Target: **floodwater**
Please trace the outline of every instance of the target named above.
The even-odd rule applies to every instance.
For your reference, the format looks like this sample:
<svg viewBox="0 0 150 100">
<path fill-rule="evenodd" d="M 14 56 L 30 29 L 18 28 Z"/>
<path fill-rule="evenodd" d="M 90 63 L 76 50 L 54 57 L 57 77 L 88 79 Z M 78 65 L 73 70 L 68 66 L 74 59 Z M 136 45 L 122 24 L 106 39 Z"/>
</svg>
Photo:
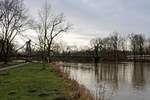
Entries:
<svg viewBox="0 0 150 100">
<path fill-rule="evenodd" d="M 124 62 L 120 63 L 100 63 L 96 64 L 84 63 L 60 63 L 61 67 L 61 68 L 64 72 L 68 73 L 70 78 L 74 79 L 80 84 L 86 87 L 91 93 L 94 96 L 95 100 L 150 100 L 150 63 L 141 63 L 127 62 Z"/>
</svg>

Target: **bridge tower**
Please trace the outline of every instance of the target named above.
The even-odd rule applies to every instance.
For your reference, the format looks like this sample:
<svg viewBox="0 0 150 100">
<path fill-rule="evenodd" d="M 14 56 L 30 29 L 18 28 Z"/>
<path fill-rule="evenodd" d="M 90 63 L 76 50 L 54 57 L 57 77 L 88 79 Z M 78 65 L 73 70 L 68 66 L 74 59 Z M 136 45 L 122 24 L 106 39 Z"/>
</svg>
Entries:
<svg viewBox="0 0 150 100">
<path fill-rule="evenodd" d="M 26 51 L 26 55 L 27 59 L 26 57 L 26 62 L 31 61 L 31 40 L 30 40 L 26 42 L 26 49 L 25 53 Z"/>
</svg>

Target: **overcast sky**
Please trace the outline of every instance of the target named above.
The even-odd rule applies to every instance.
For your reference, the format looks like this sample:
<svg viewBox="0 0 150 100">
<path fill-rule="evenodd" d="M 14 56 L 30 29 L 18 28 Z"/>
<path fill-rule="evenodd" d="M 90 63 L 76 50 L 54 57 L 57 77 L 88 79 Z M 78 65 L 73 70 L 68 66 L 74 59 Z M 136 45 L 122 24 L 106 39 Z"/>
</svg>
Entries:
<svg viewBox="0 0 150 100">
<path fill-rule="evenodd" d="M 150 5 L 150 0 L 47 0 L 52 6 L 55 11 L 59 13 L 63 12 L 65 14 L 66 18 L 69 22 L 73 24 L 73 29 L 68 33 L 60 36 L 62 39 L 70 45 L 74 44 L 84 46 L 84 45 L 88 45 L 91 39 L 97 37 L 104 37 L 115 31 L 115 32 L 119 32 L 125 34 L 134 32 L 135 33 L 141 33 L 150 34 Z M 32 16 L 36 17 L 38 11 L 44 3 L 46 1 L 42 0 L 24 0 L 27 8 L 29 12 Z"/>
</svg>

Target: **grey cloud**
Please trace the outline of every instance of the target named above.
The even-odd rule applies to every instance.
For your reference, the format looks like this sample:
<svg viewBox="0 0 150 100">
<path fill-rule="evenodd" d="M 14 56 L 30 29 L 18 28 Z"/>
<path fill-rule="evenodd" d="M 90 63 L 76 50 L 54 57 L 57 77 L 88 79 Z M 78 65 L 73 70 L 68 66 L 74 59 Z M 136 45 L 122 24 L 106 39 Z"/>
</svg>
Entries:
<svg viewBox="0 0 150 100">
<path fill-rule="evenodd" d="M 148 0 L 50 0 L 47 2 L 51 3 L 55 10 L 59 12 L 64 12 L 66 16 L 66 17 L 70 22 L 74 24 L 74 28 L 72 31 L 72 33 L 82 36 L 78 38 L 82 39 L 84 37 L 83 36 L 91 38 L 91 37 L 102 36 L 108 35 L 108 34 L 114 32 L 112 31 L 117 31 L 121 33 L 133 33 L 131 32 L 138 33 L 145 33 L 149 34 L 150 30 L 149 31 L 150 21 L 150 1 Z M 29 10 L 33 12 L 41 7 L 44 2 L 43 0 L 25 0 L 26 5 L 27 5 Z"/>
</svg>

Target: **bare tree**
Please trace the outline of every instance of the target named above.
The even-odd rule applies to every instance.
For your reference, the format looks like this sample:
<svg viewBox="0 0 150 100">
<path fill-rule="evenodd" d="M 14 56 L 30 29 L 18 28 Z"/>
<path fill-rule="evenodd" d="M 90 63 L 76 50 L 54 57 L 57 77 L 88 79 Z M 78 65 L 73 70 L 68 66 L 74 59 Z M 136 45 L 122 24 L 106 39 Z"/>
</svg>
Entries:
<svg viewBox="0 0 150 100">
<path fill-rule="evenodd" d="M 126 56 L 126 52 L 124 52 L 128 49 L 126 48 L 127 46 L 127 42 L 126 37 L 120 37 L 119 46 L 119 51 L 120 49 L 123 53 L 124 58 Z"/>
<path fill-rule="evenodd" d="M 131 49 L 133 53 L 133 55 L 139 54 L 142 55 L 143 54 L 144 46 L 144 41 L 145 41 L 144 37 L 140 34 L 131 34 L 130 38 L 131 42 Z"/>
<path fill-rule="evenodd" d="M 7 63 L 8 57 L 10 50 L 10 45 L 17 35 L 26 30 L 26 26 L 28 21 L 27 20 L 26 12 L 24 7 L 23 2 L 22 0 L 1 0 L 0 3 L 0 32 L 1 36 L 3 39 L 4 40 L 1 51 L 0 50 L 1 54 L 3 52 L 5 57 L 4 58 L 5 65 Z M 4 49 L 5 48 L 7 49 Z"/>
<path fill-rule="evenodd" d="M 100 57 L 100 56 L 104 58 L 105 60 L 105 58 L 110 59 L 117 60 L 115 61 L 119 60 L 119 57 L 122 57 L 122 59 L 125 55 L 118 55 L 121 54 L 121 49 L 124 53 L 125 54 L 125 41 L 123 37 L 122 39 L 120 35 L 119 34 L 119 33 L 114 32 L 111 36 L 107 37 L 101 39 L 101 38 L 92 39 L 91 41 L 91 45 L 94 51 L 94 53 L 95 59 L 99 59 L 95 57 Z M 111 55 L 111 59 L 110 57 Z"/>
<path fill-rule="evenodd" d="M 99 59 L 99 53 L 102 49 L 104 44 L 103 45 L 103 40 L 100 38 L 95 38 L 97 39 L 92 39 L 91 41 L 91 45 L 94 50 L 94 59 L 95 63 L 97 63 Z"/>
<path fill-rule="evenodd" d="M 114 51 L 118 50 L 119 40 L 120 42 L 119 37 L 119 33 L 115 32 L 114 31 L 111 37 L 110 37 L 112 45 Z"/>
<path fill-rule="evenodd" d="M 114 32 L 110 38 L 111 40 L 112 47 L 114 52 L 114 56 L 117 61 L 118 55 L 119 44 L 120 40 L 119 33 L 115 32 Z"/>
<path fill-rule="evenodd" d="M 42 41 L 42 46 L 44 53 L 44 60 L 50 61 L 50 57 L 51 53 L 52 44 L 55 38 L 60 34 L 66 32 L 70 29 L 70 25 L 65 21 L 65 18 L 63 14 L 57 14 L 57 15 L 52 12 L 51 6 L 46 3 L 45 3 L 44 7 L 40 10 L 39 14 L 38 21 L 35 22 L 38 22 L 34 25 L 35 31 L 36 29 L 39 34 L 40 41 Z"/>
<path fill-rule="evenodd" d="M 112 43 L 110 37 L 105 37 L 104 39 L 103 37 L 104 49 L 107 50 L 113 50 L 112 45 Z"/>
</svg>

